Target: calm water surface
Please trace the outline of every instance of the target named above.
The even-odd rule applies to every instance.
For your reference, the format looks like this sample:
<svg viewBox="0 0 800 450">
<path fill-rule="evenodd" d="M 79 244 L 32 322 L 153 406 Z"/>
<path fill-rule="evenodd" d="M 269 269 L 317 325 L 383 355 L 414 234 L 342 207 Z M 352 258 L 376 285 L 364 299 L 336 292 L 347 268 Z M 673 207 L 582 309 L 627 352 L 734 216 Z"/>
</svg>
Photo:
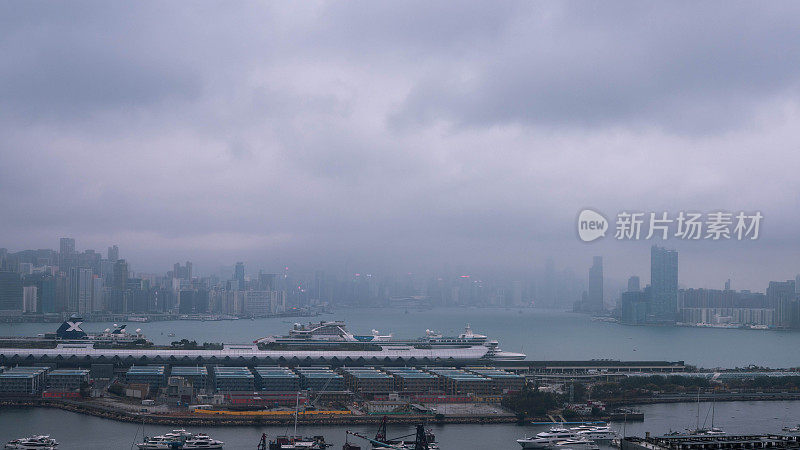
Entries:
<svg viewBox="0 0 800 450">
<path fill-rule="evenodd" d="M 753 364 L 779 368 L 800 366 L 800 332 L 672 327 L 638 327 L 591 321 L 588 316 L 564 312 L 533 309 L 515 309 L 441 308 L 432 310 L 363 308 L 336 310 L 334 314 L 311 318 L 277 318 L 213 322 L 179 321 L 143 323 L 129 323 L 130 329 L 140 328 L 153 341 L 160 344 L 183 338 L 205 342 L 247 343 L 256 338 L 274 334 L 285 334 L 295 321 L 345 319 L 350 330 L 359 334 L 368 334 L 374 329 L 400 337 L 421 337 L 428 328 L 452 335 L 461 332 L 466 323 L 470 323 L 474 331 L 498 340 L 503 350 L 524 352 L 533 360 L 583 360 L 605 358 L 628 360 L 680 360 L 703 367 L 738 367 Z M 31 335 L 55 330 L 57 324 L 0 324 L 0 335 Z M 112 323 L 85 323 L 84 330 L 98 332 L 110 327 Z M 177 336 L 167 337 L 172 332 Z"/>
<path fill-rule="evenodd" d="M 0 442 L 32 434 L 50 434 L 60 442 L 59 450 L 81 449 L 91 450 L 110 449 L 131 449 L 133 443 L 140 441 L 142 434 L 141 426 L 51 409 L 0 409 Z M 752 433 L 779 432 L 781 427 L 800 422 L 800 402 L 741 402 L 717 403 L 715 407 L 715 425 L 731 433 Z M 545 430 L 546 426 L 522 426 L 506 424 L 502 425 L 452 425 L 432 426 L 442 449 L 493 449 L 506 450 L 519 449 L 516 439 Z M 611 423 L 612 427 L 629 435 L 643 435 L 647 431 L 657 434 L 696 426 L 697 404 L 679 404 L 649 405 L 642 408 L 646 421 L 637 423 Z M 225 449 L 255 449 L 261 433 L 266 432 L 270 437 L 292 431 L 284 427 L 222 427 L 202 430 L 188 429 L 195 432 L 204 431 L 225 442 Z M 344 442 L 347 428 L 373 436 L 376 426 L 357 426 L 353 427 L 303 427 L 298 431 L 306 435 L 321 434 L 338 450 Z M 389 428 L 390 438 L 410 433 L 414 430 L 409 426 L 393 426 Z M 700 423 L 710 425 L 709 404 L 701 404 Z M 146 426 L 143 431 L 149 435 L 162 434 L 169 431 L 169 427 Z"/>
</svg>

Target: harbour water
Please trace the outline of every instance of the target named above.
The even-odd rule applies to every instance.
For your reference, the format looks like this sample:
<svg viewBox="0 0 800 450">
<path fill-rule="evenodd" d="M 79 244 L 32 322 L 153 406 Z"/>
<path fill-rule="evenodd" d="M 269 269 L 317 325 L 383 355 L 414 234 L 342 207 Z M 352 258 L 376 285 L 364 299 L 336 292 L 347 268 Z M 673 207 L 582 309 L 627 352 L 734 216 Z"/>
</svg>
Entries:
<svg viewBox="0 0 800 450">
<path fill-rule="evenodd" d="M 60 442 L 59 450 L 83 449 L 88 450 L 131 449 L 134 442 L 140 442 L 143 432 L 151 436 L 169 431 L 170 427 L 148 426 L 118 422 L 54 409 L 16 408 L 12 409 L 0 409 L 0 441 L 5 442 L 14 438 L 36 434 L 49 434 Z M 731 402 L 715 404 L 715 425 L 730 433 L 753 433 L 780 432 L 782 427 L 800 422 L 800 402 Z M 520 449 L 515 439 L 546 430 L 548 426 L 502 424 L 498 425 L 430 425 L 443 450 L 469 449 L 502 450 Z M 643 435 L 647 431 L 657 434 L 696 426 L 697 403 L 674 403 L 672 404 L 648 405 L 641 408 L 645 414 L 645 421 L 636 423 L 611 423 L 612 428 L 628 435 Z M 277 434 L 291 433 L 293 429 L 285 427 L 224 427 L 195 430 L 189 427 L 189 431 L 204 431 L 225 442 L 225 449 L 255 449 L 262 432 L 273 437 Z M 357 431 L 372 436 L 375 432 L 375 426 L 361 426 L 337 427 L 301 427 L 297 434 L 312 435 L 322 434 L 337 450 L 345 442 L 345 430 Z M 391 438 L 413 432 L 412 426 L 389 426 L 388 433 Z M 702 403 L 700 409 L 700 424 L 710 425 L 709 403 Z"/>
<path fill-rule="evenodd" d="M 498 340 L 503 350 L 524 352 L 530 360 L 577 360 L 600 359 L 684 361 L 689 364 L 707 368 L 735 368 L 752 364 L 777 368 L 800 367 L 800 332 L 733 329 L 718 329 L 675 327 L 639 327 L 593 321 L 588 316 L 566 312 L 536 309 L 476 308 L 437 308 L 430 310 L 386 308 L 364 308 L 360 309 L 337 309 L 333 314 L 310 318 L 272 318 L 230 321 L 171 321 L 127 324 L 132 329 L 141 328 L 148 338 L 161 345 L 184 338 L 204 342 L 248 343 L 259 337 L 275 334 L 284 335 L 294 322 L 313 320 L 346 320 L 349 330 L 365 335 L 374 329 L 400 337 L 420 337 L 428 328 L 450 335 L 459 334 L 468 322 L 475 331 Z M 34 323 L 12 324 L 2 323 L 0 327 L 0 336 L 22 336 L 54 331 L 58 324 Z M 99 332 L 114 325 L 110 323 L 87 323 L 82 327 L 88 332 Z"/>
</svg>

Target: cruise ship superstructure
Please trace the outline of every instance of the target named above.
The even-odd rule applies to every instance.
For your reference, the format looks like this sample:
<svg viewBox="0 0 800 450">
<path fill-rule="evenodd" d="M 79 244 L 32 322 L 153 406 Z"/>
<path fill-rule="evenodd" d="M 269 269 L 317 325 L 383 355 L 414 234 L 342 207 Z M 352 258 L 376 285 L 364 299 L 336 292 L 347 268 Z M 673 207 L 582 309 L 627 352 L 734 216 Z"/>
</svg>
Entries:
<svg viewBox="0 0 800 450">
<path fill-rule="evenodd" d="M 249 344 L 225 344 L 222 349 L 186 349 L 159 347 L 110 348 L 96 344 L 93 339 L 58 340 L 53 348 L 0 348 L 0 365 L 27 362 L 105 362 L 139 364 L 163 363 L 176 364 L 273 364 L 277 363 L 298 364 L 318 363 L 331 364 L 405 364 L 409 363 L 438 364 L 524 360 L 525 354 L 502 351 L 497 342 L 474 332 L 468 325 L 464 332 L 454 337 L 445 337 L 429 330 L 425 337 L 416 339 L 396 339 L 389 335 L 381 335 L 373 330 L 373 334 L 363 336 L 351 334 L 343 322 L 335 321 L 302 325 L 296 324 L 287 336 L 261 338 Z"/>
</svg>

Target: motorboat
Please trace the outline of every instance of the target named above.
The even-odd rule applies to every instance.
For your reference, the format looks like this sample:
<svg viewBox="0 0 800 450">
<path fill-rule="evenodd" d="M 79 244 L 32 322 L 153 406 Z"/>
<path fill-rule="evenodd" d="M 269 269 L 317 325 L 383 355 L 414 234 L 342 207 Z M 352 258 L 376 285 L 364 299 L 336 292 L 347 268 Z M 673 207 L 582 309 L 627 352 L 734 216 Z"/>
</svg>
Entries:
<svg viewBox="0 0 800 450">
<path fill-rule="evenodd" d="M 224 442 L 218 440 L 212 439 L 209 435 L 202 433 L 198 433 L 185 441 L 183 445 L 182 449 L 223 449 Z"/>
<path fill-rule="evenodd" d="M 16 439 L 8 442 L 5 446 L 6 449 L 54 449 L 59 443 L 48 435 L 37 435 L 31 437 Z"/>
<path fill-rule="evenodd" d="M 558 442 L 571 439 L 577 439 L 579 435 L 575 431 L 562 427 L 554 427 L 545 432 L 541 432 L 532 437 L 526 437 L 522 439 L 518 439 L 517 442 L 523 449 L 537 449 L 548 448 L 552 445 Z"/>
</svg>

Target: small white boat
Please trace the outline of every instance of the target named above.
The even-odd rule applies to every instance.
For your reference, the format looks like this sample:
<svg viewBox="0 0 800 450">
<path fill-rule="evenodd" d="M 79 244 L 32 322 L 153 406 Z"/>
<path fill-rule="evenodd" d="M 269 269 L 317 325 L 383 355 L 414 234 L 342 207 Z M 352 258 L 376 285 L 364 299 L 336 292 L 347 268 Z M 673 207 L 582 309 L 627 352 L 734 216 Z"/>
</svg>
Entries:
<svg viewBox="0 0 800 450">
<path fill-rule="evenodd" d="M 59 443 L 53 439 L 48 435 L 38 435 L 25 438 L 17 439 L 8 442 L 5 446 L 6 449 L 44 449 L 53 450 Z"/>
</svg>

